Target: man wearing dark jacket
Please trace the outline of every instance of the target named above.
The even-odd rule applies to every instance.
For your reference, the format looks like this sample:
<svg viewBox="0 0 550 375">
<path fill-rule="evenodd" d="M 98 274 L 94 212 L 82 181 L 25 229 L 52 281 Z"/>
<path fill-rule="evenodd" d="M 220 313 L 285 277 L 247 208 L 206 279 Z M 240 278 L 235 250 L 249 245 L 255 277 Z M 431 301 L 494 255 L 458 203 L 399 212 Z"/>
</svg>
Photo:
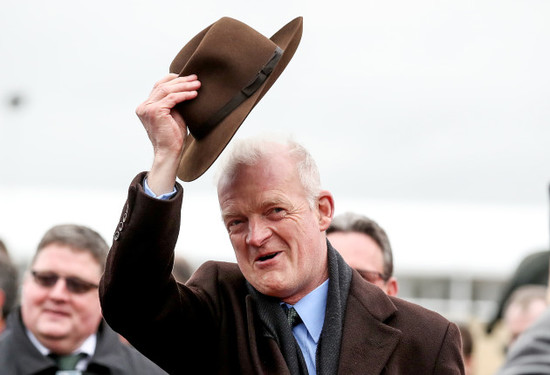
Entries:
<svg viewBox="0 0 550 375">
<path fill-rule="evenodd" d="M 97 287 L 103 270 L 108 246 L 98 233 L 86 227 L 74 225 L 59 225 L 50 229 L 41 240 L 29 269 L 24 276 L 20 308 L 10 313 L 6 329 L 0 337 L 0 373 L 4 375 L 48 375 L 67 370 L 72 374 L 147 375 L 160 375 L 166 373 L 130 346 L 121 342 L 121 338 L 102 319 Z"/>
<path fill-rule="evenodd" d="M 317 166 L 305 148 L 291 140 L 277 141 L 270 138 L 233 143 L 232 151 L 220 167 L 217 190 L 223 220 L 238 263 L 208 262 L 201 266 L 186 284 L 178 283 L 171 274 L 177 237 L 179 233 L 183 191 L 176 177 L 189 182 L 199 177 L 218 157 L 240 125 L 273 83 L 293 55 L 301 36 L 302 20 L 297 17 L 268 39 L 237 20 L 223 18 L 200 33 L 175 57 L 170 74 L 156 84 L 149 97 L 137 110 L 155 151 L 150 173 L 138 175 L 131 184 L 100 286 L 100 296 L 105 319 L 137 348 L 171 374 L 343 374 L 463 374 L 459 328 L 436 313 L 387 295 L 350 268 L 325 238 L 334 210 L 332 193 L 321 189 Z M 206 247 L 209 228 L 204 228 Z"/>
<path fill-rule="evenodd" d="M 137 111 L 155 147 L 155 157 L 151 171 L 137 176 L 132 183 L 114 239 L 100 287 L 100 295 L 105 319 L 138 349 L 171 374 L 201 373 L 208 374 L 463 374 L 459 330 L 455 325 L 432 311 L 387 295 L 350 268 L 327 241 L 325 232 L 330 223 L 334 208 L 332 195 L 321 188 L 315 163 L 304 148 L 293 142 L 277 142 L 270 140 L 235 142 L 218 180 L 218 196 L 223 219 L 238 263 L 206 262 L 185 285 L 176 282 L 171 273 L 176 241 L 179 234 L 183 189 L 175 180 L 187 133 L 184 121 L 171 110 L 179 101 L 195 97 L 200 84 L 195 76 L 180 77 L 170 75 L 157 84 L 150 97 Z"/>
</svg>

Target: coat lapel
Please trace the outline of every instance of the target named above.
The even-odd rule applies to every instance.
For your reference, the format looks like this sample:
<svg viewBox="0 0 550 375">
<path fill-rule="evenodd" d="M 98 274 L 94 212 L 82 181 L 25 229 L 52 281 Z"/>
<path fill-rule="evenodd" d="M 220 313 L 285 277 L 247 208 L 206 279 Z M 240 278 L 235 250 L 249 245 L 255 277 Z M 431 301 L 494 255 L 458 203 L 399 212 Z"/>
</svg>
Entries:
<svg viewBox="0 0 550 375">
<path fill-rule="evenodd" d="M 347 375 L 360 374 L 380 374 L 394 351 L 402 335 L 401 331 L 389 326 L 384 322 L 398 310 L 388 297 L 377 287 L 365 281 L 354 271 L 347 303 L 343 331 L 343 339 L 341 347 L 338 373 Z"/>
<path fill-rule="evenodd" d="M 401 331 L 390 326 L 384 322 L 398 310 L 387 296 L 377 287 L 365 281 L 354 271 L 347 301 L 340 354 L 338 374 L 347 375 L 362 374 L 380 374 L 394 351 L 402 335 Z M 250 358 L 254 369 L 253 373 L 260 374 L 290 374 L 276 341 L 262 326 L 255 316 L 253 298 L 248 294 L 245 299 L 249 349 Z"/>
<path fill-rule="evenodd" d="M 259 354 L 257 348 L 257 341 L 256 339 L 257 335 L 253 310 L 253 301 L 250 295 L 247 295 L 245 299 L 246 313 L 246 320 L 248 335 L 248 339 L 250 355 L 253 367 L 256 368 L 261 368 L 261 362 L 259 358 Z"/>
<path fill-rule="evenodd" d="M 248 340 L 251 365 L 253 369 L 252 373 L 256 374 L 291 375 L 287 366 L 281 351 L 275 338 L 265 329 L 260 321 L 255 314 L 254 301 L 251 295 L 245 296 L 246 316 L 246 321 L 248 333 Z"/>
</svg>

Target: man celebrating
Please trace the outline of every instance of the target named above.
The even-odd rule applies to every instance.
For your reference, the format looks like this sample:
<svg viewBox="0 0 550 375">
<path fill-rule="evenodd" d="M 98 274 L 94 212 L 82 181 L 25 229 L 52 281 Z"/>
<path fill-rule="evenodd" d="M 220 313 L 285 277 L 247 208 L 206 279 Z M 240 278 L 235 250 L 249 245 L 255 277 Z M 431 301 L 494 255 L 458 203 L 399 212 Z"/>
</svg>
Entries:
<svg viewBox="0 0 550 375">
<path fill-rule="evenodd" d="M 154 147 L 154 160 L 150 172 L 137 175 L 132 183 L 100 286 L 100 296 L 106 320 L 136 347 L 169 373 L 236 374 L 463 374 L 459 332 L 456 326 L 436 313 L 387 295 L 350 268 L 327 241 L 325 232 L 331 222 L 334 206 L 332 194 L 321 188 L 317 168 L 309 153 L 294 141 L 255 140 L 236 142 L 220 168 L 217 188 L 222 217 L 238 263 L 208 262 L 200 267 L 186 284 L 177 283 L 171 274 L 175 246 L 179 230 L 183 191 L 175 176 L 187 182 L 197 177 L 214 161 L 253 106 L 246 99 L 219 120 L 219 110 L 211 107 L 212 115 L 201 117 L 218 119 L 200 135 L 196 128 L 196 111 L 205 110 L 202 106 L 193 107 L 203 94 L 212 95 L 208 88 L 217 75 L 206 72 L 187 75 L 184 68 L 181 75 L 170 74 L 156 84 L 149 98 L 136 110 Z M 295 45 L 296 20 L 272 37 L 283 54 L 279 60 L 286 64 Z M 225 30 L 215 36 L 230 34 L 232 39 L 219 44 L 220 49 L 240 34 Z M 206 44 L 215 42 L 200 34 Z M 265 69 L 251 68 L 251 75 Z M 265 53 L 269 66 L 271 53 Z M 249 77 L 242 82 L 256 82 Z M 275 63 L 274 72 L 281 66 Z"/>
</svg>

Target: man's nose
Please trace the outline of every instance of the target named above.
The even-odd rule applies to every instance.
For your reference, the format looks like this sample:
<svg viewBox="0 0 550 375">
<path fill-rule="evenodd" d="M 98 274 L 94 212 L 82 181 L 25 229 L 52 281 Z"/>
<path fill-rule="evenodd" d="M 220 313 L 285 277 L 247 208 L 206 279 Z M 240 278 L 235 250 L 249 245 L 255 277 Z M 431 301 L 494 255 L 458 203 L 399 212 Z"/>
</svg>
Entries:
<svg viewBox="0 0 550 375">
<path fill-rule="evenodd" d="M 67 288 L 66 284 L 66 280 L 63 278 L 59 278 L 55 284 L 51 288 L 49 293 L 51 298 L 56 299 L 62 299 L 64 300 L 68 298 L 70 294 L 69 290 Z"/>
<path fill-rule="evenodd" d="M 271 231 L 267 224 L 263 219 L 259 218 L 257 219 L 250 219 L 248 223 L 249 229 L 248 227 L 248 232 L 246 240 L 247 245 L 258 247 L 262 246 L 265 242 L 271 235 Z"/>
</svg>

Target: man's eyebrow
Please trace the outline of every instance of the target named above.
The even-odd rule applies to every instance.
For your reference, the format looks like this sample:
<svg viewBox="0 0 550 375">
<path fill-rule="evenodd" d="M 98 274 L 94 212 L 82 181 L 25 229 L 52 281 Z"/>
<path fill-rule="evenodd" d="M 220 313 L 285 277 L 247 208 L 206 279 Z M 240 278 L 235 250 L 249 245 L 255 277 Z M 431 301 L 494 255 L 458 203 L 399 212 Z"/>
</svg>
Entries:
<svg viewBox="0 0 550 375">
<path fill-rule="evenodd" d="M 226 207 L 228 208 L 222 208 L 221 211 L 221 216 L 222 220 L 224 220 L 229 217 L 233 217 L 240 216 L 242 215 L 235 210 L 230 207 Z"/>
<path fill-rule="evenodd" d="M 284 199 L 280 198 L 273 198 L 264 202 L 262 205 L 263 208 L 267 208 L 273 206 L 286 206 L 288 205 L 288 201 Z"/>
<path fill-rule="evenodd" d="M 228 214 L 226 215 L 222 215 L 221 217 L 223 223 L 224 221 L 224 224 L 227 220 L 237 217 L 237 215 L 233 214 Z"/>
</svg>

